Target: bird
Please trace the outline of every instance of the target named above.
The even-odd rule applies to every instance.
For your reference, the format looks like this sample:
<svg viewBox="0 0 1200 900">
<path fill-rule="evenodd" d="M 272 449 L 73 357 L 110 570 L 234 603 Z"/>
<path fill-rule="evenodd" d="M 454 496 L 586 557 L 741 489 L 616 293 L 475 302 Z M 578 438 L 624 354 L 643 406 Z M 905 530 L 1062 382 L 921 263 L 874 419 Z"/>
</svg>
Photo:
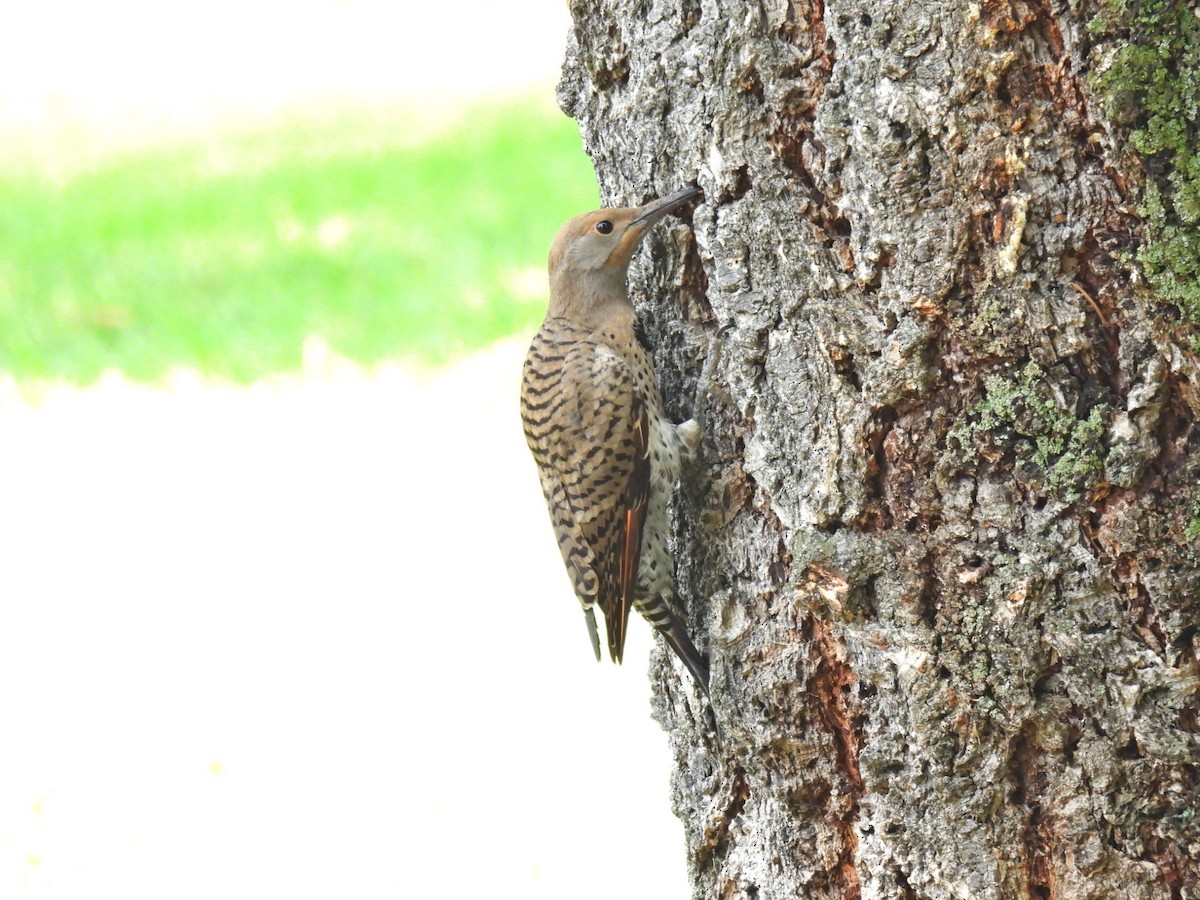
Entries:
<svg viewBox="0 0 1200 900">
<path fill-rule="evenodd" d="M 631 605 L 659 632 L 707 696 L 710 666 L 693 643 L 677 610 L 673 563 L 668 542 L 668 505 L 684 461 L 698 452 L 702 427 L 695 417 L 676 425 L 665 414 L 651 355 L 641 341 L 636 314 L 626 287 L 631 257 L 653 225 L 702 193 L 697 187 L 687 187 L 638 207 L 602 209 L 576 216 L 563 225 L 552 242 L 548 260 L 550 297 L 546 317 L 532 340 L 524 363 L 520 402 L 525 437 L 537 468 L 553 528 L 573 589 L 583 609 L 594 655 L 602 659 L 594 609 L 598 606 L 605 620 L 609 656 L 615 664 L 622 660 Z"/>
</svg>

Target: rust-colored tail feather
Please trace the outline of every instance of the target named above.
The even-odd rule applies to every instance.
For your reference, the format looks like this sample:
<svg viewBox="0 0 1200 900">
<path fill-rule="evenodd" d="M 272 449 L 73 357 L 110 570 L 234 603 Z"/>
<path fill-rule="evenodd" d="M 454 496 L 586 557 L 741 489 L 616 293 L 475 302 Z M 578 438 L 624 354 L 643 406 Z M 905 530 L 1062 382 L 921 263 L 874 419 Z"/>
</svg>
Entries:
<svg viewBox="0 0 1200 900">
<path fill-rule="evenodd" d="M 630 608 L 634 602 L 639 570 L 643 527 L 645 521 L 650 490 L 649 421 L 646 405 L 642 398 L 635 397 L 631 414 L 635 425 L 632 433 L 634 446 L 633 464 L 622 500 L 623 513 L 618 541 L 620 554 L 617 583 L 610 592 L 610 601 L 605 609 L 610 655 L 614 662 L 622 662 Z"/>
</svg>

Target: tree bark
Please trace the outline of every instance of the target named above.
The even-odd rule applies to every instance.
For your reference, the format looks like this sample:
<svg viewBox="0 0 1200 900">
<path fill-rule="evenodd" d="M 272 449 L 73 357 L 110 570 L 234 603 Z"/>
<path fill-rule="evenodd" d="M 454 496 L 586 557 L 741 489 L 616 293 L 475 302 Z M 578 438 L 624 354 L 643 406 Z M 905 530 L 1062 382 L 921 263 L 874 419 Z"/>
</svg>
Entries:
<svg viewBox="0 0 1200 900">
<path fill-rule="evenodd" d="M 570 0 L 574 23 L 558 98 L 579 124 L 607 205 L 630 205 L 695 182 L 707 195 L 690 226 L 659 227 L 633 265 L 630 287 L 653 346 L 668 408 L 686 419 L 703 359 L 720 342 L 719 382 L 732 399 L 712 401 L 702 461 L 688 473 L 675 509 L 678 580 L 697 644 L 709 654 L 719 742 L 708 730 L 702 699 L 661 650 L 654 657 L 655 708 L 676 756 L 675 794 L 696 898 L 1200 898 L 1200 727 L 1196 625 L 1200 608 L 1200 374 L 1187 254 L 1200 248 L 1186 190 L 1200 198 L 1200 166 L 1182 176 L 1187 146 L 1173 155 L 1137 139 L 1167 121 L 1195 140 L 1197 105 L 1185 101 L 1200 62 L 1194 28 L 1164 50 L 1152 27 L 1109 0 L 763 0 Z M 1156 57 L 1165 79 L 1187 77 L 1175 116 L 1154 79 Z"/>
</svg>

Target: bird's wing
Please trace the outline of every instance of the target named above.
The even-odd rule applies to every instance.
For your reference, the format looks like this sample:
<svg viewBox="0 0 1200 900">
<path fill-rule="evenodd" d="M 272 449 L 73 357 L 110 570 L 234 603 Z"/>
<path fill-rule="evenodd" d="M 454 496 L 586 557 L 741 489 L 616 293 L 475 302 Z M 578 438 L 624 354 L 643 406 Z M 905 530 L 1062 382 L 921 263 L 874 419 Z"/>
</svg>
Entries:
<svg viewBox="0 0 1200 900">
<path fill-rule="evenodd" d="M 568 497 L 566 485 L 572 480 L 570 458 L 582 437 L 582 429 L 578 421 L 577 403 L 563 377 L 568 368 L 577 370 L 588 366 L 578 352 L 571 353 L 573 340 L 555 340 L 560 331 L 570 338 L 570 330 L 544 324 L 534 338 L 525 361 L 521 393 L 521 415 L 527 442 L 536 462 L 553 529 L 572 586 L 584 610 L 590 639 L 596 659 L 600 660 L 600 646 L 593 608 L 599 593 L 599 568 L 593 549 L 585 539 L 577 523 L 578 514 Z M 565 357 L 572 356 L 570 367 Z"/>
<path fill-rule="evenodd" d="M 601 605 L 606 616 L 610 653 L 618 662 L 622 659 L 629 613 L 637 586 L 643 527 L 646 518 L 650 488 L 649 419 L 645 401 L 641 396 L 635 394 L 630 419 L 634 423 L 630 437 L 633 443 L 633 466 L 629 471 L 621 501 L 617 540 L 621 558 L 618 579 L 619 592 L 613 591 L 612 602 Z"/>
<path fill-rule="evenodd" d="M 566 423 L 558 451 L 549 455 L 556 462 L 550 475 L 561 490 L 573 529 L 565 542 L 556 517 L 555 528 L 566 560 L 568 544 L 577 544 L 583 559 L 590 557 L 592 574 L 586 596 L 580 592 L 581 581 L 574 582 L 586 607 L 589 600 L 599 605 L 606 619 L 610 655 L 618 663 L 622 658 L 629 612 L 636 591 L 642 532 L 650 489 L 650 422 L 645 399 L 641 396 L 627 362 L 603 346 L 583 344 L 566 353 L 561 386 L 567 399 L 563 408 Z"/>
<path fill-rule="evenodd" d="M 599 639 L 593 609 L 598 593 L 597 565 L 594 553 L 582 536 L 575 522 L 575 515 L 567 496 L 557 465 L 547 465 L 540 469 L 541 482 L 551 515 L 552 525 L 573 587 L 584 609 L 590 641 L 597 661 L 601 659 Z"/>
</svg>

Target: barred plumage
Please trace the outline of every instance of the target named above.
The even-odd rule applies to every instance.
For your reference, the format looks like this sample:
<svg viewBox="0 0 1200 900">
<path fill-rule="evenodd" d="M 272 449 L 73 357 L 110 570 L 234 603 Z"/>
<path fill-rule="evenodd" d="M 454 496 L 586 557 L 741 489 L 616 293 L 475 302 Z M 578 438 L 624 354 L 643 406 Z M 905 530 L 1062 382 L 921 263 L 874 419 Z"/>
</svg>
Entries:
<svg viewBox="0 0 1200 900">
<path fill-rule="evenodd" d="M 708 690 L 708 666 L 691 641 L 675 608 L 673 567 L 668 548 L 667 505 L 680 471 L 681 457 L 697 448 L 700 427 L 690 420 L 678 426 L 666 419 L 650 356 L 637 340 L 634 311 L 624 284 L 630 259 L 645 232 L 660 218 L 700 192 L 687 189 L 639 208 L 601 210 L 571 219 L 559 232 L 550 251 L 551 307 L 526 357 L 520 405 L 526 438 L 536 462 L 556 537 L 575 592 L 583 607 L 595 655 L 601 658 L 594 606 L 604 614 L 610 658 L 621 662 L 630 607 L 635 608 L 662 634 L 704 690 Z"/>
</svg>

